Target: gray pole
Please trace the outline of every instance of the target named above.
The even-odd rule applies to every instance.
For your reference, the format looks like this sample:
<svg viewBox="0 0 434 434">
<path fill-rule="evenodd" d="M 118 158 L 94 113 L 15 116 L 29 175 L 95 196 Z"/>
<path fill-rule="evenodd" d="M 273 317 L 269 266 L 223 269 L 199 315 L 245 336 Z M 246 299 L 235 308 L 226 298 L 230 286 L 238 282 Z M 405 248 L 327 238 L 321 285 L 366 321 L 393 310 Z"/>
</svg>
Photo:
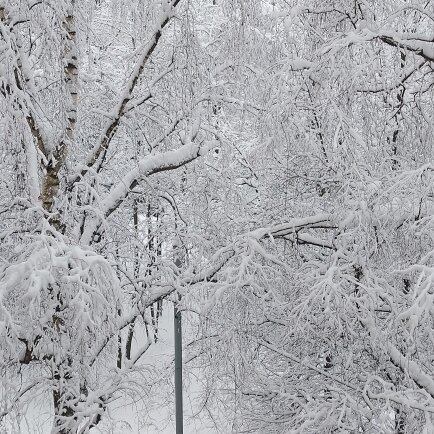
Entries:
<svg viewBox="0 0 434 434">
<path fill-rule="evenodd" d="M 175 357 L 175 394 L 176 416 L 176 434 L 183 434 L 183 402 L 182 379 L 182 324 L 181 311 L 177 309 L 177 305 L 175 302 L 174 307 L 174 335 Z"/>
</svg>

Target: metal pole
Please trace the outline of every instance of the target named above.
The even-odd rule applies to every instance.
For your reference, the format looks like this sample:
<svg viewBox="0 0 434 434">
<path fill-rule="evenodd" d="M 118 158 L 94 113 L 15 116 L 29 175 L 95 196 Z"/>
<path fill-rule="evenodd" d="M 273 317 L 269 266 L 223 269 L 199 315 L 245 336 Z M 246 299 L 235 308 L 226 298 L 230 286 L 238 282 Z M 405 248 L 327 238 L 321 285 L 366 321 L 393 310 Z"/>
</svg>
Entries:
<svg viewBox="0 0 434 434">
<path fill-rule="evenodd" d="M 175 395 L 176 417 L 176 434 L 183 434 L 183 401 L 182 378 L 182 324 L 181 311 L 178 310 L 176 302 L 174 305 L 174 335 L 175 357 Z"/>
</svg>

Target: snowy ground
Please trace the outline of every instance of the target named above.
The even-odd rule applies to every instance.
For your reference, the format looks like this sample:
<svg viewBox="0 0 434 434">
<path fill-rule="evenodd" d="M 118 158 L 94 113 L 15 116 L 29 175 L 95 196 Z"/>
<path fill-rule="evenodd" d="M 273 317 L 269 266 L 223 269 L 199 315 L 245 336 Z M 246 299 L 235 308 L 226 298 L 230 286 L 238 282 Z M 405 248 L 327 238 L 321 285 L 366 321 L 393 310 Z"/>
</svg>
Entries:
<svg viewBox="0 0 434 434">
<path fill-rule="evenodd" d="M 152 408 L 149 410 L 149 404 L 141 403 L 130 405 L 121 404 L 117 407 L 109 410 L 112 421 L 105 429 L 95 430 L 95 434 L 124 434 L 130 433 L 139 434 L 175 434 L 175 415 L 173 381 L 174 338 L 173 329 L 173 307 L 171 303 L 165 303 L 162 316 L 159 323 L 159 339 L 157 343 L 152 345 L 143 358 L 142 363 L 154 366 L 168 366 L 168 370 L 162 375 L 160 384 L 156 379 L 158 389 L 151 392 Z M 184 373 L 184 434 L 191 434 L 199 433 L 212 434 L 218 432 L 210 427 L 208 423 L 195 415 L 198 398 L 200 393 L 198 384 L 193 374 L 186 378 Z"/>
</svg>

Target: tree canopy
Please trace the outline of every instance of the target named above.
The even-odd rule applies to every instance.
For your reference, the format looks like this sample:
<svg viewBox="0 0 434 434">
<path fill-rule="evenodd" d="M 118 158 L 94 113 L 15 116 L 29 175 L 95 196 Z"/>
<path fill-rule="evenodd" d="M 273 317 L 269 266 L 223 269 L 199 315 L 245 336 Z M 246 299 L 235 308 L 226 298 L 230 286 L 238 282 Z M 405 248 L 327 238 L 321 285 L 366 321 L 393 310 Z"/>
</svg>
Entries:
<svg viewBox="0 0 434 434">
<path fill-rule="evenodd" d="M 32 421 L 28 406 L 38 395 L 50 398 L 52 433 L 64 434 L 98 432 L 115 401 L 138 401 L 155 371 L 142 361 L 157 338 L 163 300 L 173 301 L 184 311 L 188 332 L 185 366 L 205 379 L 200 415 L 212 419 L 216 432 L 300 433 L 319 432 L 430 432 L 434 431 L 433 298 L 433 269 L 434 6 L 431 1 L 309 0 L 135 0 L 0 0 L 0 351 L 1 389 L 0 427 L 8 432 L 25 432 L 22 420 Z"/>
</svg>

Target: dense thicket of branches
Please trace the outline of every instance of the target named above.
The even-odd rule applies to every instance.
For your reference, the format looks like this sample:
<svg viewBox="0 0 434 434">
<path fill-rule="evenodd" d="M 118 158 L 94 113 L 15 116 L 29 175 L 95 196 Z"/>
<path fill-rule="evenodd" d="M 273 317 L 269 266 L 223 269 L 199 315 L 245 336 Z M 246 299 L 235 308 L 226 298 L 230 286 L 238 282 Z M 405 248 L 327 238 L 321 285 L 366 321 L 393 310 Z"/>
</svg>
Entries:
<svg viewBox="0 0 434 434">
<path fill-rule="evenodd" d="M 191 293 L 191 309 L 201 311 L 196 345 L 192 343 L 191 364 L 206 369 L 205 382 L 213 392 L 204 395 L 203 405 L 215 414 L 233 414 L 233 432 L 431 432 L 432 424 L 434 381 L 432 355 L 433 197 L 433 32 L 434 7 L 432 3 L 334 1 L 333 2 L 278 2 L 249 16 L 251 21 L 244 25 L 244 53 L 250 53 L 250 42 L 261 49 L 242 63 L 249 66 L 245 76 L 260 112 L 244 112 L 244 143 L 250 142 L 246 149 L 243 181 L 244 195 L 252 200 L 243 208 L 246 216 L 255 216 L 249 231 L 233 241 L 231 258 L 213 282 L 201 287 L 201 293 Z M 204 294 L 209 301 L 203 305 Z"/>
<path fill-rule="evenodd" d="M 186 367 L 206 379 L 201 410 L 213 420 L 216 431 L 251 432 L 432 432 L 434 405 L 433 328 L 433 123 L 434 6 L 431 1 L 347 1 L 164 0 L 160 1 L 0 0 L 0 260 L 0 343 L 1 393 L 0 428 L 19 433 L 29 405 L 36 395 L 51 399 L 53 433 L 86 433 L 110 415 L 106 411 L 116 399 L 137 401 L 152 376 L 142 357 L 156 339 L 162 300 L 181 294 L 190 329 Z"/>
</svg>

